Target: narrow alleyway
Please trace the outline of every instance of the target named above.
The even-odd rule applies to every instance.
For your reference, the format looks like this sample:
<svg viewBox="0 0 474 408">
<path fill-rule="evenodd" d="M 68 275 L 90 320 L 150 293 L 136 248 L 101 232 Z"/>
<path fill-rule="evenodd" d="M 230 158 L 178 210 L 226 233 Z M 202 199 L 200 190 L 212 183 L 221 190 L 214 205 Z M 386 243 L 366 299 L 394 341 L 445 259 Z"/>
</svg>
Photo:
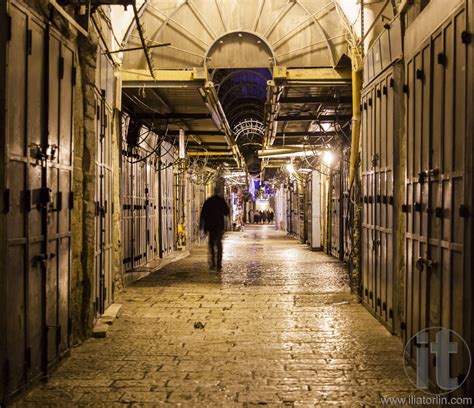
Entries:
<svg viewBox="0 0 474 408">
<path fill-rule="evenodd" d="M 269 226 L 250 226 L 243 232 L 228 233 L 225 242 L 224 270 L 220 274 L 208 270 L 205 248 L 194 249 L 190 257 L 168 266 L 124 290 L 117 301 L 123 305 L 122 313 L 104 339 L 90 339 L 72 350 L 72 356 L 52 375 L 48 384 L 37 387 L 18 405 L 43 406 L 54 403 L 60 406 L 114 406 L 119 404 L 158 405 L 165 402 L 175 405 L 181 403 L 186 406 L 221 406 L 263 404 L 339 406 L 380 405 L 381 396 L 403 396 L 415 393 L 403 370 L 401 340 L 389 334 L 349 292 L 344 265 L 325 254 L 311 251 L 304 245 Z M 195 328 L 196 322 L 201 322 L 205 328 Z"/>
</svg>

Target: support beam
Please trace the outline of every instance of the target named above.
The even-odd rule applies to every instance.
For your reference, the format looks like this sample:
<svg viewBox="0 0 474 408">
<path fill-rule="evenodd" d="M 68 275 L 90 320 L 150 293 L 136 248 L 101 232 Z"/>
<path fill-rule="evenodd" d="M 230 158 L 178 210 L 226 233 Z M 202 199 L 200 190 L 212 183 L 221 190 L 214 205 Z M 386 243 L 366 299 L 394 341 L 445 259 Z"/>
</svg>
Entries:
<svg viewBox="0 0 474 408">
<path fill-rule="evenodd" d="M 161 114 L 157 112 L 141 112 L 139 113 L 133 113 L 129 114 L 135 119 L 140 120 L 159 120 L 182 119 L 197 120 L 202 119 L 210 119 L 211 115 L 207 113 L 177 113 Z M 187 131 L 191 134 L 192 132 Z"/>
<path fill-rule="evenodd" d="M 135 3 L 134 5 L 133 3 L 133 8 L 136 25 L 137 30 L 139 34 L 141 43 L 150 73 L 151 76 L 154 77 L 154 70 L 152 62 L 152 58 L 150 52 L 148 48 L 148 44 L 146 40 L 145 35 L 144 29 L 140 22 L 138 10 Z"/>
<path fill-rule="evenodd" d="M 223 155 L 227 155 L 231 156 L 232 155 L 232 151 L 228 149 L 218 148 L 211 148 L 207 146 L 197 145 L 188 145 L 188 149 L 187 154 L 191 154 L 192 155 L 196 153 L 198 153 L 204 155 L 212 155 L 216 154 Z M 200 147 L 204 147 L 208 150 L 205 151 L 201 150 L 196 150 Z"/>
<path fill-rule="evenodd" d="M 350 69 L 317 68 L 288 68 L 284 66 L 275 66 L 273 69 L 273 78 L 276 84 L 291 82 L 315 83 L 326 84 L 324 83 L 333 84 L 350 84 L 352 77 Z"/>
<path fill-rule="evenodd" d="M 304 136 L 313 137 L 326 137 L 324 136 L 330 137 L 337 136 L 338 132 L 308 132 L 304 131 L 302 132 L 277 132 L 276 135 L 277 138 L 281 138 L 286 137 L 284 138 L 293 137 L 306 137 Z"/>
<path fill-rule="evenodd" d="M 330 96 L 303 96 L 301 97 L 281 97 L 278 102 L 281 104 L 292 104 L 303 103 L 307 104 L 312 103 L 333 104 L 343 103 L 348 104 L 352 102 L 352 96 L 344 96 L 337 98 Z"/>
<path fill-rule="evenodd" d="M 195 131 L 187 130 L 186 132 L 187 136 L 225 136 L 225 134 L 221 131 L 211 131 L 203 130 Z M 168 133 L 169 136 L 178 136 L 179 134 L 179 130 L 169 130 Z"/>
<path fill-rule="evenodd" d="M 199 143 L 194 141 L 188 141 L 187 144 L 187 146 L 195 148 L 201 147 L 209 149 L 213 149 L 215 147 L 228 147 L 228 144 L 225 142 L 203 142 Z"/>
<path fill-rule="evenodd" d="M 126 7 L 127 6 L 136 4 L 136 0 L 68 0 L 64 1 L 64 0 L 60 2 L 62 3 L 60 4 L 88 5 L 94 6 L 111 5 L 118 5 Z"/>
<path fill-rule="evenodd" d="M 228 156 L 229 159 L 232 159 L 233 153 L 231 152 L 225 152 L 219 151 L 213 152 L 191 151 L 186 153 L 189 156 Z"/>
<path fill-rule="evenodd" d="M 123 88 L 150 87 L 154 87 L 158 88 L 165 84 L 175 84 L 175 87 L 179 87 L 185 84 L 191 84 L 197 87 L 204 85 L 207 79 L 207 72 L 202 68 L 193 68 L 193 70 L 177 70 L 155 69 L 153 71 L 153 77 L 148 70 L 138 69 L 122 69 L 120 72 L 120 76 L 122 80 Z"/>
<path fill-rule="evenodd" d="M 283 115 L 276 118 L 277 121 L 308 121 L 331 122 L 345 122 L 350 120 L 352 116 L 348 115 L 326 115 L 322 116 L 312 115 Z"/>
</svg>

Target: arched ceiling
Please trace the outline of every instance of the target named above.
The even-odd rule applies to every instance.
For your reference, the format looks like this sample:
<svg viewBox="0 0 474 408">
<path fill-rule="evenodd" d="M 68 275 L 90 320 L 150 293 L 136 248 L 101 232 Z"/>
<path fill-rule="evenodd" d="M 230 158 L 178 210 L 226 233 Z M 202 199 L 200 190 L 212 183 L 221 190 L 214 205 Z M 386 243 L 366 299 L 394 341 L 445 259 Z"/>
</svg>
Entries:
<svg viewBox="0 0 474 408">
<path fill-rule="evenodd" d="M 147 119 L 151 126 L 159 127 L 164 121 L 171 126 L 170 134 L 176 134 L 181 127 L 193 139 L 190 148 L 206 149 L 217 164 L 234 159 L 238 167 L 244 166 L 253 177 L 260 172 L 263 157 L 263 167 L 272 167 L 272 148 L 291 145 L 292 149 L 307 143 L 327 148 L 349 142 L 351 112 L 351 79 L 348 46 L 358 41 L 358 0 L 148 0 L 141 7 L 124 37 L 123 48 L 136 51 L 123 53 L 124 95 L 125 110 L 139 118 Z M 385 7 L 391 0 L 371 0 L 367 10 Z M 371 16 L 367 14 L 367 25 Z"/>
<path fill-rule="evenodd" d="M 348 30 L 341 20 L 341 14 L 333 0 L 150 0 L 142 7 L 140 19 L 150 45 L 170 43 L 170 46 L 150 49 L 152 60 L 155 67 L 162 69 L 178 69 L 208 65 L 220 68 L 236 68 L 255 67 L 255 59 L 260 60 L 262 53 L 266 58 L 269 48 L 274 55 L 274 61 L 265 61 L 267 66 L 272 64 L 299 67 L 334 67 L 347 49 Z M 125 55 L 123 63 L 125 68 L 143 69 L 148 67 L 144 56 L 134 53 Z M 141 46 L 140 36 L 133 25 L 125 40 L 128 47 Z M 237 52 L 243 43 L 247 44 L 245 59 Z"/>
</svg>

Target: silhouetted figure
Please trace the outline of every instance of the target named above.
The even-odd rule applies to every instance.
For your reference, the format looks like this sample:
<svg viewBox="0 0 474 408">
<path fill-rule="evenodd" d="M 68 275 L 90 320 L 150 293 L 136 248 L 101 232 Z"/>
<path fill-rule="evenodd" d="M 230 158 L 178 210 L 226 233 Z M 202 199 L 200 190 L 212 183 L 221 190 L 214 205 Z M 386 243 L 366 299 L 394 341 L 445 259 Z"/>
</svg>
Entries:
<svg viewBox="0 0 474 408">
<path fill-rule="evenodd" d="M 267 223 L 270 223 L 270 211 L 267 209 L 265 212 L 265 218 Z"/>
<path fill-rule="evenodd" d="M 274 219 L 274 212 L 270 212 L 269 215 L 269 219 L 270 221 L 268 222 L 273 223 Z"/>
<path fill-rule="evenodd" d="M 210 263 L 211 269 L 216 267 L 219 271 L 222 267 L 222 255 L 223 251 L 222 242 L 225 226 L 225 216 L 229 216 L 230 212 L 228 205 L 222 197 L 216 193 L 206 200 L 202 208 L 200 216 L 200 229 L 204 230 L 205 233 L 209 233 L 209 241 Z M 217 259 L 216 256 L 216 247 L 217 249 Z"/>
<path fill-rule="evenodd" d="M 258 224 L 260 221 L 260 214 L 257 210 L 254 214 L 254 222 Z"/>
</svg>

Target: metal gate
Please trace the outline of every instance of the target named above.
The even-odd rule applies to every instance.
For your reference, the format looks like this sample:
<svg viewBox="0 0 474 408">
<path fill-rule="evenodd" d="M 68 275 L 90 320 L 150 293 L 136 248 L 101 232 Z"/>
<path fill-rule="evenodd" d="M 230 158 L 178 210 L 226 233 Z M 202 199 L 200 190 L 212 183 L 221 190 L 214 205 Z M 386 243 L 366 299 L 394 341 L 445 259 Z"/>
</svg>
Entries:
<svg viewBox="0 0 474 408">
<path fill-rule="evenodd" d="M 196 183 L 188 176 L 186 179 L 186 226 L 187 242 L 190 245 L 196 244 L 200 242 L 199 220 L 201 208 L 206 198 L 205 186 Z"/>
<path fill-rule="evenodd" d="M 306 219 L 307 217 L 307 231 L 308 237 L 307 241 L 310 248 L 315 250 L 321 248 L 321 196 L 320 173 L 314 169 L 308 176 L 306 188 L 307 196 Z"/>
<path fill-rule="evenodd" d="M 153 156 L 147 159 L 146 164 L 146 184 L 145 191 L 146 199 L 145 203 L 146 207 L 146 225 L 147 261 L 149 262 L 159 257 L 159 244 L 158 233 L 159 229 L 157 212 L 158 202 L 158 181 L 157 162 L 157 158 Z"/>
<path fill-rule="evenodd" d="M 164 141 L 161 143 L 160 172 L 160 217 L 161 235 L 160 256 L 162 257 L 170 254 L 174 250 L 175 238 L 174 211 L 174 171 L 173 167 L 174 159 L 174 147 L 169 143 Z"/>
<path fill-rule="evenodd" d="M 392 332 L 399 330 L 394 325 L 394 296 L 395 286 L 394 275 L 396 263 L 394 240 L 396 233 L 397 202 L 393 182 L 399 178 L 398 167 L 394 161 L 400 154 L 396 141 L 400 124 L 400 113 L 402 78 L 402 66 L 398 64 L 386 70 L 364 90 L 362 97 L 362 142 L 364 147 L 362 155 L 362 193 L 363 209 L 362 256 L 363 273 L 362 280 L 364 301 L 381 320 L 386 323 Z"/>
<path fill-rule="evenodd" d="M 113 174 L 112 157 L 113 147 L 112 143 L 113 135 L 113 101 L 115 80 L 113 67 L 108 60 L 100 47 L 97 54 L 96 85 L 95 99 L 96 109 L 96 185 L 95 194 L 96 208 L 95 227 L 96 231 L 95 242 L 95 260 L 94 311 L 96 317 L 100 316 L 113 301 L 113 224 L 112 220 L 113 214 L 112 208 L 113 200 Z"/>
<path fill-rule="evenodd" d="M 472 106 L 468 98 L 473 86 L 472 60 L 468 60 L 469 38 L 464 7 L 444 22 L 441 27 L 428 38 L 406 62 L 406 114 L 407 144 L 406 197 L 406 276 L 404 339 L 405 343 L 422 328 L 439 326 L 455 330 L 468 341 L 472 341 L 469 315 L 472 299 L 472 271 L 468 267 L 471 254 L 466 249 L 467 240 L 471 233 L 468 227 L 469 209 L 473 202 L 468 187 L 472 181 L 472 168 L 465 166 L 472 153 L 472 130 L 467 127 L 467 115 L 472 115 Z M 451 377 L 461 379 L 467 375 L 469 359 L 463 344 L 459 344 L 459 351 L 451 356 Z M 407 351 L 409 359 L 416 360 L 417 349 L 410 343 Z M 431 359 L 429 369 L 431 381 L 435 380 L 435 361 Z"/>
<path fill-rule="evenodd" d="M 123 264 L 126 271 L 132 271 L 159 257 L 158 249 L 159 245 L 159 228 L 157 212 L 158 204 L 158 183 L 157 160 L 155 155 L 139 147 L 130 147 L 124 144 L 122 152 L 122 208 Z"/>
<path fill-rule="evenodd" d="M 342 207 L 343 202 L 342 199 L 342 173 L 341 169 L 333 170 L 330 173 L 330 211 L 329 215 L 330 233 L 330 244 L 328 249 L 328 253 L 340 259 L 343 257 L 343 233 L 342 229 L 343 225 L 342 212 L 343 208 Z M 341 162 L 342 164 L 342 157 Z"/>
<path fill-rule="evenodd" d="M 351 204 L 349 187 L 350 159 L 350 148 L 348 148 L 341 153 L 343 158 L 341 167 L 343 173 L 341 189 L 342 187 L 342 218 L 341 222 L 343 223 L 343 238 L 342 242 L 343 248 L 343 260 L 349 264 L 349 268 L 353 268 L 352 261 L 352 242 L 354 231 L 354 209 Z"/>
<path fill-rule="evenodd" d="M 299 239 L 301 243 L 306 243 L 307 239 L 307 227 L 308 229 L 307 223 L 306 206 L 307 196 L 304 188 L 298 188 L 298 212 L 299 216 L 298 218 L 299 224 L 298 233 Z"/>
<path fill-rule="evenodd" d="M 2 322 L 4 342 L 1 373 L 4 398 L 14 394 L 36 378 L 47 374 L 49 367 L 57 362 L 69 348 L 71 324 L 69 317 L 69 302 L 71 259 L 71 228 L 73 144 L 73 89 L 75 77 L 74 53 L 67 40 L 54 31 L 39 18 L 15 4 L 8 3 L 8 26 L 6 57 L 6 78 L 0 78 L 5 81 L 5 136 L 1 138 L 1 172 L 4 177 L 2 224 L 6 239 L 2 243 L 1 295 L 5 303 Z"/>
</svg>

